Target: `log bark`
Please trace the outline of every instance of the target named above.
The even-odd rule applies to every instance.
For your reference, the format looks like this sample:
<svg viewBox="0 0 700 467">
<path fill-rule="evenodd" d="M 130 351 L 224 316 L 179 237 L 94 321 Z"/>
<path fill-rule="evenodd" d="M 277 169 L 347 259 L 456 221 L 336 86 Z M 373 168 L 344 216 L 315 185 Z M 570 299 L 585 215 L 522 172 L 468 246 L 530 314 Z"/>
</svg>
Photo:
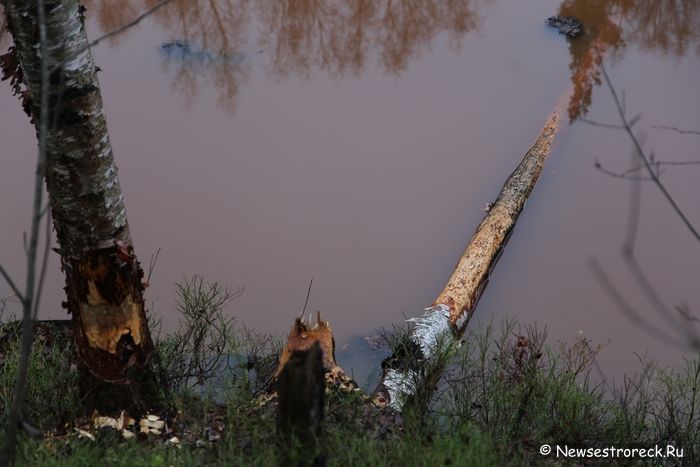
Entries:
<svg viewBox="0 0 700 467">
<path fill-rule="evenodd" d="M 414 394 L 416 390 L 417 367 L 428 359 L 446 350 L 461 337 L 488 282 L 489 275 L 495 266 L 509 238 L 533 188 L 538 179 L 558 128 L 566 99 L 566 95 L 559 100 L 532 147 L 527 152 L 521 162 L 504 184 L 497 198 L 478 227 L 459 260 L 451 277 L 432 305 L 420 317 L 409 319 L 414 325 L 409 340 L 415 351 L 410 355 L 389 357 L 383 364 L 383 376 L 373 396 L 376 404 L 389 405 L 400 410 L 406 398 Z"/>
<path fill-rule="evenodd" d="M 32 0 L 3 0 L 19 63 L 28 90 L 29 106 L 34 122 L 38 121 L 41 78 L 40 65 L 42 58 L 49 61 L 50 76 L 49 105 L 50 124 L 47 140 L 46 184 L 66 282 L 67 301 L 64 305 L 72 316 L 76 351 L 88 370 L 97 380 L 122 386 L 123 402 L 134 402 L 141 390 L 134 391 L 135 385 L 150 384 L 148 366 L 153 347 L 147 324 L 143 295 L 142 271 L 134 253 L 96 73 L 84 26 L 83 9 L 77 0 L 60 0 L 46 3 L 46 27 L 49 52 L 47 57 L 40 57 L 36 45 L 38 41 L 38 24 L 36 2 Z"/>
</svg>

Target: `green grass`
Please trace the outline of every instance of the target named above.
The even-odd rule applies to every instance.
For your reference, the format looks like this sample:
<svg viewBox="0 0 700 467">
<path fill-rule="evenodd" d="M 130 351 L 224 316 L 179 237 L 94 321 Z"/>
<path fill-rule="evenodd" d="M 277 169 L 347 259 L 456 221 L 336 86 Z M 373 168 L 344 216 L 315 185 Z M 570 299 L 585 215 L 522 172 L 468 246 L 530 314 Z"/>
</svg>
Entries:
<svg viewBox="0 0 700 467">
<path fill-rule="evenodd" d="M 661 368 L 651 363 L 643 364 L 640 378 L 626 378 L 616 389 L 592 381 L 591 369 L 601 350 L 582 337 L 569 344 L 547 345 L 545 331 L 507 321 L 498 330 L 493 324 L 467 334 L 462 345 L 424 364 L 417 398 L 408 401 L 399 427 L 383 431 L 376 413 L 366 408 L 360 399 L 331 393 L 327 396 L 323 438 L 316 453 L 282 447 L 275 434 L 275 409 L 256 407 L 255 398 L 268 387 L 280 340 L 239 329 L 220 312 L 229 292 L 214 285 L 192 280 L 181 291 L 186 295 L 193 286 L 195 294 L 182 301 L 183 322 L 178 332 L 159 340 L 161 377 L 179 414 L 171 423 L 181 440 L 178 446 L 168 444 L 165 437 L 124 440 L 109 427 L 95 433 L 96 440 L 79 439 L 72 427 L 85 418 L 79 398 L 78 375 L 70 363 L 74 358 L 68 340 L 57 335 L 48 336 L 53 346 L 37 345 L 31 359 L 25 419 L 41 430 L 61 435 L 38 441 L 20 437 L 17 464 L 34 466 L 107 465 L 149 466 L 192 465 L 311 465 L 311 460 L 322 455 L 329 465 L 422 465 L 541 465 L 548 464 L 649 465 L 662 460 L 567 460 L 539 455 L 539 446 L 546 444 L 581 448 L 673 446 L 684 449 L 684 458 L 665 461 L 667 465 L 700 465 L 700 359 L 687 359 L 679 368 Z M 4 425 L 17 365 L 17 340 L 5 338 L 0 345 L 0 422 Z M 244 356 L 225 366 L 225 379 L 214 377 L 213 365 L 224 361 L 219 353 L 235 353 Z M 224 399 L 225 407 L 202 395 L 202 388 L 213 381 L 220 385 L 217 398 Z M 405 330 L 398 329 L 389 340 L 392 350 L 406 352 Z M 220 438 L 210 443 L 207 434 L 215 419 L 223 428 Z M 204 312 L 213 326 L 193 328 L 188 320 L 196 319 Z M 15 323 L 5 323 L 2 332 L 18 332 Z M 435 378 L 434 368 L 445 368 L 442 378 Z"/>
<path fill-rule="evenodd" d="M 43 431 L 61 430 L 65 425 L 72 422 L 82 406 L 79 393 L 77 368 L 71 364 L 73 354 L 69 340 L 53 328 L 47 333 L 39 334 L 35 340 L 40 344 L 50 341 L 50 346 L 36 345 L 29 361 L 28 376 L 28 385 L 23 410 L 24 418 L 31 421 L 34 426 Z M 2 325 L 2 330 L 6 333 L 0 356 L 0 426 L 5 426 L 14 392 L 15 378 L 19 361 L 19 340 L 20 328 L 17 321 Z"/>
</svg>

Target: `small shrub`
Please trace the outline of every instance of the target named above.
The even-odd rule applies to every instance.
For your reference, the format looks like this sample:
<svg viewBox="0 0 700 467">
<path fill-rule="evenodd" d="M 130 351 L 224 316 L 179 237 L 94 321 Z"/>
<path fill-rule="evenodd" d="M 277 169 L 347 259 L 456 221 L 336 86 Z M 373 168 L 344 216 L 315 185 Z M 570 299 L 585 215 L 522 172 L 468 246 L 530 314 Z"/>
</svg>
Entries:
<svg viewBox="0 0 700 467">
<path fill-rule="evenodd" d="M 234 330 L 234 318 L 225 316 L 224 310 L 227 304 L 242 293 L 242 288 L 233 291 L 214 282 L 205 282 L 203 278 L 196 275 L 189 279 L 185 278 L 181 284 L 176 284 L 177 309 L 181 316 L 178 328 L 175 332 L 157 341 L 157 350 L 159 357 L 159 371 L 161 383 L 174 392 L 179 393 L 197 388 L 205 390 L 208 383 L 221 374 L 231 350 L 236 351 L 236 345 L 233 340 Z"/>
</svg>

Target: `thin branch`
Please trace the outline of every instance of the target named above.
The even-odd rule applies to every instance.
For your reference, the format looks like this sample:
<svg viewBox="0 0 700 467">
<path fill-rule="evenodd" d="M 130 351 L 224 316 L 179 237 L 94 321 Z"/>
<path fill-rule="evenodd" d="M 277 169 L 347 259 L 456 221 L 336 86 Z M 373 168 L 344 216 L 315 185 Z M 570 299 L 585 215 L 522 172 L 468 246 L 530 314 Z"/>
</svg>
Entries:
<svg viewBox="0 0 700 467">
<path fill-rule="evenodd" d="M 41 211 L 40 214 L 41 218 L 42 217 L 49 211 L 50 207 L 50 203 L 47 203 Z"/>
<path fill-rule="evenodd" d="M 122 33 L 134 26 L 138 25 L 143 20 L 158 10 L 172 1 L 173 0 L 161 0 L 152 7 L 147 10 L 133 20 L 113 30 L 106 33 L 94 40 L 90 42 L 85 46 L 79 49 L 72 55 L 68 57 L 64 60 L 58 63 L 51 69 L 51 73 L 53 73 L 60 68 L 64 67 L 66 63 L 74 59 L 78 55 L 95 46 L 106 39 L 113 37 Z"/>
<path fill-rule="evenodd" d="M 639 170 L 639 168 L 635 169 L 629 169 L 624 172 L 615 172 L 608 169 L 602 166 L 599 161 L 595 160 L 594 167 L 604 174 L 614 178 L 618 178 L 627 180 L 638 181 L 649 181 L 653 180 L 649 177 L 643 176 L 635 176 L 629 174 Z"/>
<path fill-rule="evenodd" d="M 623 245 L 623 251 L 628 252 L 632 255 L 636 242 L 641 206 L 641 185 L 640 180 L 635 180 L 630 189 L 630 205 L 625 237 L 625 241 Z M 632 152 L 630 162 L 631 166 L 634 162 L 636 154 Z"/>
<path fill-rule="evenodd" d="M 311 291 L 313 280 L 313 276 L 310 280 L 309 286 L 307 292 L 305 301 L 300 317 L 299 315 L 299 319 L 303 319 L 308 303 Z"/>
<path fill-rule="evenodd" d="M 47 145 L 49 109 L 49 79 L 48 48 L 46 14 L 44 0 L 36 0 L 37 5 L 39 38 L 40 70 L 41 76 L 38 133 L 39 144 L 35 177 L 31 228 L 30 232 L 29 247 L 27 254 L 27 272 L 26 287 L 23 304 L 22 331 L 20 349 L 20 359 L 17 372 L 13 401 L 8 418 L 4 450 L 0 459 L 0 464 L 7 465 L 11 464 L 15 458 L 17 429 L 21 419 L 21 412 L 25 397 L 28 367 L 33 338 L 33 326 L 34 322 L 32 318 L 33 304 L 36 276 L 36 261 L 39 231 L 41 219 L 44 176 L 47 150 Z"/>
<path fill-rule="evenodd" d="M 582 117 L 581 118 L 580 116 L 579 121 L 586 123 L 590 125 L 604 128 L 608 128 L 613 129 L 622 130 L 626 129 L 624 125 L 612 124 L 607 123 L 599 122 Z"/>
<path fill-rule="evenodd" d="M 600 162 L 597 159 L 594 164 L 595 168 L 601 171 L 601 172 L 614 178 L 619 178 L 629 180 L 653 180 L 649 177 L 643 176 L 635 176 L 629 175 L 640 171 L 645 168 L 644 165 L 640 165 L 634 166 L 623 172 L 617 172 L 604 168 Z M 664 166 L 687 166 L 700 165 L 700 160 L 689 160 L 687 161 L 656 161 L 651 164 L 655 169 L 658 178 L 667 171 L 659 169 Z"/>
<path fill-rule="evenodd" d="M 32 319 L 35 321 L 38 315 L 38 310 L 43 289 L 48 263 L 50 249 L 51 231 L 51 212 L 48 204 L 46 208 L 45 237 L 45 241 L 43 253 L 41 269 L 36 294 L 35 293 L 34 306 L 32 312 Z M 43 217 L 43 214 L 39 215 Z"/>
<path fill-rule="evenodd" d="M 159 254 L 162 248 L 158 248 L 156 252 L 156 253 L 151 255 L 151 259 L 149 264 L 148 275 L 147 273 L 146 283 L 150 285 L 150 282 L 151 276 L 155 268 Z"/>
<path fill-rule="evenodd" d="M 19 289 L 15 284 L 11 278 L 2 265 L 0 265 L 0 273 L 8 284 L 13 292 L 21 302 L 24 302 L 24 297 Z"/>
<path fill-rule="evenodd" d="M 598 263 L 596 258 L 589 259 L 589 266 L 598 282 L 611 300 L 616 306 L 630 321 L 649 335 L 666 344 L 687 351 L 687 347 L 679 344 L 676 338 L 652 325 L 641 316 L 634 309 L 622 296 L 608 276 Z"/>
<path fill-rule="evenodd" d="M 664 166 L 664 165 L 675 166 L 699 165 L 700 165 L 700 160 L 689 160 L 687 161 L 661 161 L 655 162 L 655 165 Z M 638 167 L 642 169 L 642 166 Z"/>
<path fill-rule="evenodd" d="M 676 305 L 675 308 L 681 317 L 681 319 L 685 326 L 685 332 L 693 348 L 700 351 L 700 335 L 695 324 L 700 321 L 697 317 L 691 314 L 686 305 Z"/>
<path fill-rule="evenodd" d="M 674 131 L 679 133 L 681 134 L 685 134 L 700 135 L 700 131 L 694 130 L 686 130 L 680 129 L 674 126 L 654 125 L 650 127 L 657 129 Z"/>
<path fill-rule="evenodd" d="M 633 251 L 625 250 L 623 254 L 635 281 L 655 310 L 681 333 L 686 333 L 687 329 L 679 323 L 663 302 L 637 261 Z"/>
<path fill-rule="evenodd" d="M 682 211 L 665 187 L 660 181 L 650 164 L 648 159 L 639 142 L 632 131 L 631 127 L 626 118 L 624 107 L 619 98 L 607 73 L 605 66 L 601 64 L 602 73 L 614 99 L 619 115 L 625 127 L 625 130 L 632 141 L 639 157 L 641 158 L 644 166 L 652 180 L 657 186 L 669 203 L 673 209 L 681 219 L 696 240 L 700 241 L 700 234 Z"/>
<path fill-rule="evenodd" d="M 691 323 L 696 322 L 700 322 L 700 318 L 697 317 L 692 315 L 689 310 L 688 311 L 687 305 L 677 305 L 676 308 L 679 313 L 684 319 L 686 322 Z"/>
</svg>

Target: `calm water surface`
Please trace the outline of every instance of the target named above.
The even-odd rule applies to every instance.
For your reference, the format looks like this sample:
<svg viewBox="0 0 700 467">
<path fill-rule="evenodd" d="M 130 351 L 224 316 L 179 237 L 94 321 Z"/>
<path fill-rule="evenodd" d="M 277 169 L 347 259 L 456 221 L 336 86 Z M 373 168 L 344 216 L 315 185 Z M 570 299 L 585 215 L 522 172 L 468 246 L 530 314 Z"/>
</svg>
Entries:
<svg viewBox="0 0 700 467">
<path fill-rule="evenodd" d="M 228 308 L 241 322 L 264 331 L 284 334 L 302 307 L 310 277 L 314 279 L 309 305 L 332 323 L 339 342 L 420 313 L 440 291 L 490 201 L 531 144 L 556 101 L 575 81 L 576 99 L 570 107 L 571 116 L 619 124 L 609 89 L 597 85 L 596 58 L 602 56 L 631 116 L 643 115 L 635 129 L 659 161 L 699 160 L 700 136 L 661 129 L 660 125 L 700 131 L 700 35 L 700 6 L 697 1 L 460 1 L 232 2 L 177 1 L 115 40 L 94 48 L 106 111 L 136 249 L 146 267 L 151 254 L 162 249 L 146 298 L 168 329 L 176 325 L 174 283 L 194 273 L 232 287 L 245 286 L 245 293 Z M 629 169 L 631 144 L 623 133 L 578 121 L 562 129 L 540 180 L 476 311 L 481 322 L 512 315 L 524 323 L 546 324 L 551 340 L 572 340 L 580 330 L 595 342 L 610 342 L 600 359 L 604 370 L 615 377 L 638 369 L 634 352 L 649 354 L 667 364 L 677 363 L 682 351 L 650 336 L 623 315 L 602 289 L 587 263 L 595 257 L 627 301 L 654 327 L 679 338 L 678 332 L 657 314 L 635 283 L 621 253 L 627 222 L 631 182 L 603 174 L 594 163 L 618 173 Z M 641 212 L 636 249 L 638 261 L 669 308 L 685 306 L 698 316 L 700 248 L 655 187 L 646 181 L 641 187 Z M 4 82 L 0 87 L 0 139 L 3 143 L 0 258 L 18 277 L 23 277 L 22 230 L 27 230 L 36 142 L 33 129 Z M 691 221 L 700 226 L 700 166 L 667 166 L 661 178 Z M 154 2 L 88 2 L 89 33 L 92 38 L 125 22 Z M 589 28 L 587 37 L 571 44 L 544 26 L 544 19 L 558 12 L 580 16 Z M 56 254 L 51 257 L 41 317 L 61 318 L 62 276 Z"/>
</svg>

